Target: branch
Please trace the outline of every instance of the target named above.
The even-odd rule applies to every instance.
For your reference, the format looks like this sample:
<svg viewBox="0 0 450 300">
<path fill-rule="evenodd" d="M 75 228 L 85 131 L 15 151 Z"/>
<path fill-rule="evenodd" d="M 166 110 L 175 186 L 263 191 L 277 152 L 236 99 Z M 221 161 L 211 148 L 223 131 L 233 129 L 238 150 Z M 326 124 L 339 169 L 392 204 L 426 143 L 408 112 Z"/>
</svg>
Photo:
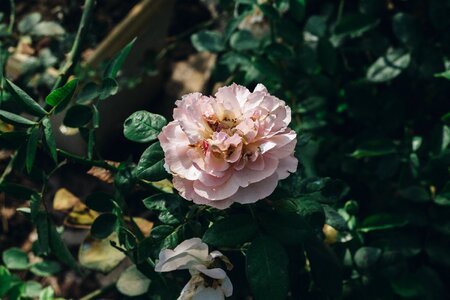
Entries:
<svg viewBox="0 0 450 300">
<path fill-rule="evenodd" d="M 84 9 L 75 39 L 74 43 L 71 50 L 68 55 L 67 59 L 64 65 L 60 70 L 60 77 L 56 81 L 53 87 L 53 90 L 62 86 L 67 80 L 73 69 L 78 62 L 81 54 L 81 46 L 84 39 L 88 30 L 89 25 L 95 4 L 95 0 L 85 0 Z"/>
</svg>

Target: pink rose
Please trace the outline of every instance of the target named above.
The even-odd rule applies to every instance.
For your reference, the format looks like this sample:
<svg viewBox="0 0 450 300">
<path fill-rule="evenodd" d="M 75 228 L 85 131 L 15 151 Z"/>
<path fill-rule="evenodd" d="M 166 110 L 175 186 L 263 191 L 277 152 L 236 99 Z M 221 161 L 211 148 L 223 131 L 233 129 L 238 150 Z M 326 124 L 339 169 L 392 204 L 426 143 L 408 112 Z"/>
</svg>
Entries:
<svg viewBox="0 0 450 300">
<path fill-rule="evenodd" d="M 159 139 L 165 154 L 165 169 L 173 175 L 173 184 L 183 197 L 197 204 L 203 204 L 222 209 L 229 207 L 234 202 L 245 204 L 255 202 L 268 196 L 274 191 L 279 180 L 288 177 L 290 172 L 296 171 L 298 161 L 293 155 L 296 143 L 296 133 L 288 127 L 291 120 L 291 111 L 285 102 L 270 94 L 262 84 L 258 84 L 253 92 L 242 86 L 233 84 L 229 86 L 220 88 L 214 97 L 206 96 L 196 93 L 186 95 L 176 102 L 176 107 L 173 114 L 174 120 L 162 129 Z"/>
</svg>

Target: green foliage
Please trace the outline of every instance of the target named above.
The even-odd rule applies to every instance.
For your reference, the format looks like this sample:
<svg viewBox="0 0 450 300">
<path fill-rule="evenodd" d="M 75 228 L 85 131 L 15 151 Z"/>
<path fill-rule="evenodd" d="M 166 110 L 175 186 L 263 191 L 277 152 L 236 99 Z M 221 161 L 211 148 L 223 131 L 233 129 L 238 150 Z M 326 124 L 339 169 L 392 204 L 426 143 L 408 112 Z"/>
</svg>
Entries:
<svg viewBox="0 0 450 300">
<path fill-rule="evenodd" d="M 141 110 L 134 113 L 125 120 L 124 125 L 124 130 L 123 130 L 125 137 L 134 142 L 147 143 L 157 139 L 157 135 L 158 135 L 160 131 L 167 123 L 166 119 L 162 116 L 148 112 L 148 111 Z"/>
<path fill-rule="evenodd" d="M 252 242 L 246 254 L 246 272 L 249 283 L 256 300 L 263 299 L 286 299 L 289 287 L 288 267 L 289 259 L 283 247 L 275 240 L 271 238 L 262 236 L 256 239 Z"/>
<path fill-rule="evenodd" d="M 205 243 L 218 247 L 231 247 L 245 243 L 251 241 L 256 234 L 258 229 L 254 221 L 250 216 L 242 214 L 237 214 L 225 218 L 215 222 L 205 233 L 202 239 Z"/>
</svg>

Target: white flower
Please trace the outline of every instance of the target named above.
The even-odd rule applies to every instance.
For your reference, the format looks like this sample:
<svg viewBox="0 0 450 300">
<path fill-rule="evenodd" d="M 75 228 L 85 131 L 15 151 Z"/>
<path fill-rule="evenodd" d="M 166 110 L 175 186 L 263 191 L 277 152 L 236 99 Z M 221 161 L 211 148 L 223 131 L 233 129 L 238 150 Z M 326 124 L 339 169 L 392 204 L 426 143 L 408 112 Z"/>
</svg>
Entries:
<svg viewBox="0 0 450 300">
<path fill-rule="evenodd" d="M 216 266 L 216 262 L 223 262 L 229 271 L 232 267 L 227 257 L 223 256 L 222 252 L 216 251 L 209 253 L 208 245 L 204 243 L 198 238 L 193 238 L 184 241 L 174 249 L 165 249 L 160 252 L 159 256 L 159 260 L 155 267 L 155 272 L 168 272 L 176 270 L 188 269 L 192 277 L 181 292 L 178 300 L 215 300 L 223 299 L 232 295 L 233 289 L 232 283 L 224 270 Z"/>
</svg>

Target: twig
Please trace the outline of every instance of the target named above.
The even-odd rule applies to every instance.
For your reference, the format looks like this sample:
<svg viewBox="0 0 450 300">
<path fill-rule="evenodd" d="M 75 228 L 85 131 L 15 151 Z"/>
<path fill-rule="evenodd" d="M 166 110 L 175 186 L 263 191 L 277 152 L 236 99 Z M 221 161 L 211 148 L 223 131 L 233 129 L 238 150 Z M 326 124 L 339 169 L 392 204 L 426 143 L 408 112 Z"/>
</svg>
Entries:
<svg viewBox="0 0 450 300">
<path fill-rule="evenodd" d="M 91 166 L 95 166 L 103 168 L 109 171 L 116 172 L 120 170 L 118 168 L 103 161 L 95 160 L 90 160 L 80 156 L 75 155 L 60 149 L 57 149 L 57 152 L 62 156 L 70 160 L 83 164 Z"/>
<path fill-rule="evenodd" d="M 101 296 L 108 293 L 114 289 L 115 289 L 115 283 L 114 283 L 101 288 L 96 290 L 81 298 L 79 299 L 82 300 L 87 300 L 96 299 L 100 299 Z"/>
<path fill-rule="evenodd" d="M 10 14 L 8 30 L 9 33 L 12 33 L 13 28 L 15 20 L 15 4 L 14 0 L 10 0 Z"/>
<path fill-rule="evenodd" d="M 66 82 L 75 65 L 77 64 L 81 54 L 81 46 L 84 39 L 88 30 L 89 25 L 95 3 L 95 0 L 85 0 L 84 9 L 75 39 L 74 43 L 71 50 L 68 55 L 66 62 L 60 70 L 60 77 L 56 81 L 53 87 L 53 89 L 59 88 L 61 86 Z"/>
</svg>

